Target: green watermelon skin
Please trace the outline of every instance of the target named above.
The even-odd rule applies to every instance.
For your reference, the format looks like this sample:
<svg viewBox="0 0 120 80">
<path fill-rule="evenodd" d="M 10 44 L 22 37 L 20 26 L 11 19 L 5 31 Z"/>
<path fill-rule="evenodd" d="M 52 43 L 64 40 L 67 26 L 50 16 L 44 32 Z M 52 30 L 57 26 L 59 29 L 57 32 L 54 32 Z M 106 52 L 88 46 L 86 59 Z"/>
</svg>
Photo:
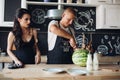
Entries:
<svg viewBox="0 0 120 80">
<path fill-rule="evenodd" d="M 72 59 L 73 63 L 82 67 L 85 67 L 86 66 L 87 58 L 87 54 L 90 52 L 84 49 L 77 49 L 79 50 L 75 50 L 72 56 Z"/>
</svg>

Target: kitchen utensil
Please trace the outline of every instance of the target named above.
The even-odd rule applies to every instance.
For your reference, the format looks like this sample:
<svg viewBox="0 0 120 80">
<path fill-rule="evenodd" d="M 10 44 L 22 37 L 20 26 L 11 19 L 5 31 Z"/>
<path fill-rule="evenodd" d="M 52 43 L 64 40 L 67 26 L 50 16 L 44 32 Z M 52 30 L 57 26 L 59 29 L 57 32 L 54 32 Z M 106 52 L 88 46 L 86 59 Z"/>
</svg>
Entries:
<svg viewBox="0 0 120 80">
<path fill-rule="evenodd" d="M 82 3 L 82 0 L 77 0 L 76 3 L 78 4 Z"/>
<path fill-rule="evenodd" d="M 51 9 L 47 11 L 47 16 L 46 14 L 45 18 L 54 19 L 61 19 L 63 11 L 63 9 Z"/>
<path fill-rule="evenodd" d="M 84 75 L 88 73 L 86 70 L 78 69 L 68 69 L 67 71 L 70 75 L 75 76 L 80 75 Z"/>
<path fill-rule="evenodd" d="M 65 70 L 61 68 L 46 68 L 42 70 L 50 73 L 60 73 L 65 72 Z"/>
<path fill-rule="evenodd" d="M 10 63 L 8 66 L 8 69 L 12 69 L 23 68 L 25 66 L 23 65 L 18 65 L 14 63 Z"/>
</svg>

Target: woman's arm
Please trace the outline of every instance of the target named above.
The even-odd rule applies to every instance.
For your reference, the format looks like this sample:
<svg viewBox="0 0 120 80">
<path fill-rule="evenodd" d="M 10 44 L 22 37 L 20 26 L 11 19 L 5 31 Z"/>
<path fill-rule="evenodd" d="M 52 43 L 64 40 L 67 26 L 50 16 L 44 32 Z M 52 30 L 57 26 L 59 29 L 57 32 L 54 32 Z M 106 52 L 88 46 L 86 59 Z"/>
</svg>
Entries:
<svg viewBox="0 0 120 80">
<path fill-rule="evenodd" d="M 38 42 L 37 32 L 36 29 L 33 29 L 33 33 L 35 41 L 35 47 L 36 51 L 35 62 L 37 64 L 41 62 L 41 53 L 39 49 L 37 44 Z"/>
<path fill-rule="evenodd" d="M 15 63 L 19 65 L 23 65 L 22 64 L 18 59 L 12 52 L 11 49 L 12 51 L 13 44 L 15 37 L 11 31 L 8 35 L 7 46 L 7 52 L 8 54 Z"/>
</svg>

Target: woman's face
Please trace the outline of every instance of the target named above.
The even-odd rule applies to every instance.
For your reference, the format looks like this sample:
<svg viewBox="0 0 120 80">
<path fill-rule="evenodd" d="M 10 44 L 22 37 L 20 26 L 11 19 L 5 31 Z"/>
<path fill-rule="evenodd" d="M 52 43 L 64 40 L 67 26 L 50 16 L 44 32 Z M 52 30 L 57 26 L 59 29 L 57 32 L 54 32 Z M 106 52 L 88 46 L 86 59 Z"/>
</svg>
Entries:
<svg viewBox="0 0 120 80">
<path fill-rule="evenodd" d="M 23 18 L 18 18 L 18 20 L 20 24 L 20 26 L 25 28 L 29 27 L 30 23 L 30 18 L 31 18 L 29 14 L 25 14 L 21 17 Z"/>
</svg>

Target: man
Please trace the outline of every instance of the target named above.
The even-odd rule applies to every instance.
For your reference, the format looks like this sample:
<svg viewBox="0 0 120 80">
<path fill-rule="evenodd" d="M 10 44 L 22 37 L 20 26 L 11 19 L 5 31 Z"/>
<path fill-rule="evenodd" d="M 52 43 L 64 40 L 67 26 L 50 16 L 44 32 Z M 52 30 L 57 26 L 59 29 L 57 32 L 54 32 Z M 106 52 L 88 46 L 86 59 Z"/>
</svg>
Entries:
<svg viewBox="0 0 120 80">
<path fill-rule="evenodd" d="M 76 44 L 74 36 L 74 32 L 72 28 L 70 27 L 73 22 L 75 18 L 75 13 L 76 13 L 74 9 L 72 8 L 68 8 L 66 9 L 65 9 L 62 15 L 62 19 L 60 21 L 56 21 L 54 20 L 49 23 L 48 30 L 48 47 L 47 62 L 49 64 L 69 64 L 73 63 L 72 61 L 72 57 L 73 49 L 76 48 Z"/>
</svg>

